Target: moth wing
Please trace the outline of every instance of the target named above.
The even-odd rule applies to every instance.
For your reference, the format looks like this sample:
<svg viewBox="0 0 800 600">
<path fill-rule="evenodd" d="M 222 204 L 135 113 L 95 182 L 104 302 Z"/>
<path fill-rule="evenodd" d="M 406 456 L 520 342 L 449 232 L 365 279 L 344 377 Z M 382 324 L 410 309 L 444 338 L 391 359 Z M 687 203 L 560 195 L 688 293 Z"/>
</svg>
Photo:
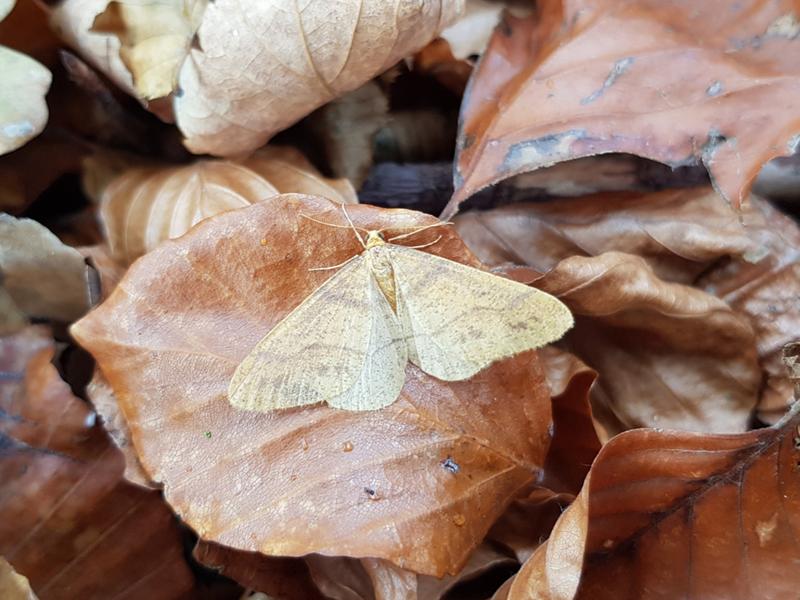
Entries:
<svg viewBox="0 0 800 600">
<path fill-rule="evenodd" d="M 361 372 L 351 387 L 338 396 L 326 400 L 329 405 L 338 408 L 354 411 L 373 410 L 382 408 L 394 402 L 399 395 L 405 381 L 405 367 L 408 360 L 407 347 L 400 322 L 383 294 L 374 278 L 370 277 L 371 310 L 370 314 L 371 326 L 369 341 Z"/>
<path fill-rule="evenodd" d="M 238 408 L 262 411 L 313 404 L 342 396 L 362 378 L 376 318 L 383 318 L 380 305 L 374 302 L 374 281 L 363 254 L 355 257 L 309 296 L 270 331 L 237 367 L 228 389 L 229 403 Z"/>
<path fill-rule="evenodd" d="M 574 323 L 569 309 L 556 298 L 535 288 L 430 254 L 390 244 L 388 250 L 395 277 L 397 313 L 407 338 L 409 360 L 429 374 L 446 381 L 467 379 L 497 360 L 558 340 Z"/>
</svg>

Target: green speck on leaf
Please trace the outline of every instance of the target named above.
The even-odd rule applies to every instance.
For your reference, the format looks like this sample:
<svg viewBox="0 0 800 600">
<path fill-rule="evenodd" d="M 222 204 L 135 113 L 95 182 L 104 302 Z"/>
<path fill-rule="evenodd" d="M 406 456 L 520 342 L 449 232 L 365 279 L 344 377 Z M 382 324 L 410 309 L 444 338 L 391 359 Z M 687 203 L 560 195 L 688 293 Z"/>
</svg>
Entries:
<svg viewBox="0 0 800 600">
<path fill-rule="evenodd" d="M 213 436 L 212 435 L 211 431 L 207 431 L 205 432 L 204 433 L 205 437 L 209 439 Z"/>
</svg>

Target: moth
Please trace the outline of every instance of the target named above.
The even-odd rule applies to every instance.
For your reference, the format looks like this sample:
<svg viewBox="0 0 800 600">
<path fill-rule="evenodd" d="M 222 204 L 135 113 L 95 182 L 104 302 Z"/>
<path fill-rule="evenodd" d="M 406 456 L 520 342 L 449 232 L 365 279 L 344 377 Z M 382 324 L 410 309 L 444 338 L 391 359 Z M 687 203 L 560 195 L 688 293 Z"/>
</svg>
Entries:
<svg viewBox="0 0 800 600">
<path fill-rule="evenodd" d="M 229 384 L 228 397 L 233 407 L 263 412 L 324 402 L 333 407 L 354 411 L 376 410 L 395 402 L 404 384 L 406 363 L 410 361 L 424 372 L 443 381 L 466 380 L 496 361 L 557 340 L 574 324 L 568 308 L 552 295 L 524 285 L 420 250 L 422 246 L 412 247 L 390 243 L 410 233 L 385 240 L 382 231 L 367 231 L 363 238 L 342 207 L 364 250 L 339 266 L 339 270 L 280 321 L 253 349 L 238 366 Z"/>
</svg>

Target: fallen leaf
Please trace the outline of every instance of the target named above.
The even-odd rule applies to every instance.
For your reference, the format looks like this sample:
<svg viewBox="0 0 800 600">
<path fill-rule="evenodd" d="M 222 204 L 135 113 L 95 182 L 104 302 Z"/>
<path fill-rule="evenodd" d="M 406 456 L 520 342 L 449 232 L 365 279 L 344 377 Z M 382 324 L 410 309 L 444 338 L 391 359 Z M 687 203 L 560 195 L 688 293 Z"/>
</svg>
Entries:
<svg viewBox="0 0 800 600">
<path fill-rule="evenodd" d="M 615 433 L 632 427 L 653 426 L 710 432 L 739 432 L 747 429 L 750 414 L 757 402 L 761 378 L 752 326 L 745 316 L 734 312 L 725 302 L 700 290 L 685 285 L 668 283 L 658 278 L 642 258 L 621 253 L 610 252 L 589 258 L 576 256 L 562 261 L 537 282 L 538 287 L 558 297 L 570 307 L 576 317 L 576 328 L 565 340 L 568 348 L 600 373 L 594 400 L 622 426 L 616 426 L 606 415 L 597 414 L 602 424 Z"/>
<path fill-rule="evenodd" d="M 0 272 L 3 286 L 22 312 L 33 317 L 46 318 L 69 323 L 83 315 L 89 308 L 85 262 L 79 252 L 61 243 L 56 236 L 37 222 L 27 219 L 17 219 L 0 213 Z"/>
<path fill-rule="evenodd" d="M 498 363 L 468 381 L 446 384 L 409 367 L 400 400 L 384 410 L 358 414 L 319 406 L 290 411 L 255 413 L 233 410 L 225 394 L 233 371 L 258 340 L 331 274 L 308 269 L 338 264 L 362 250 L 352 231 L 327 227 L 299 217 L 300 212 L 330 223 L 341 215 L 337 204 L 315 197 L 287 195 L 206 220 L 180 239 L 163 244 L 133 265 L 110 298 L 72 328 L 73 336 L 94 355 L 115 392 L 146 472 L 154 481 L 164 483 L 167 500 L 204 540 L 270 555 L 299 556 L 314 552 L 343 556 L 383 558 L 414 572 L 439 576 L 458 572 L 493 522 L 521 488 L 531 482 L 542 465 L 548 442 L 549 404 L 535 355 L 529 352 Z M 348 212 L 356 225 L 370 229 L 421 226 L 437 221 L 419 213 L 353 205 Z M 474 266 L 480 265 L 447 227 L 429 251 Z M 416 244 L 436 239 L 435 232 L 416 235 Z"/>
<path fill-rule="evenodd" d="M 35 592 L 44 599 L 99 599 L 132 594 L 137 597 L 172 599 L 189 593 L 195 581 L 183 557 L 182 539 L 173 516 L 157 493 L 122 482 L 122 458 L 95 422 L 95 416 L 86 403 L 73 396 L 50 362 L 54 345 L 42 327 L 28 329 L 15 336 L 0 338 L 0 369 L 5 377 L 2 385 L 0 431 L 0 481 L 4 482 L 0 503 L 0 552 L 17 570 L 27 575 Z"/>
<path fill-rule="evenodd" d="M 440 578 L 416 574 L 402 569 L 386 561 L 373 559 L 358 559 L 312 555 L 306 558 L 313 580 L 325 597 L 334 600 L 442 600 L 456 588 L 474 580 L 496 569 L 513 567 L 518 564 L 514 558 L 497 550 L 492 544 L 483 542 L 472 554 L 462 570 L 456 575 Z"/>
<path fill-rule="evenodd" d="M 794 400 L 800 400 L 800 342 L 794 342 L 784 346 L 782 354 L 783 361 L 789 372 L 789 378 L 794 384 Z"/>
<path fill-rule="evenodd" d="M 536 549 L 547 540 L 553 527 L 561 515 L 574 499 L 574 494 L 558 493 L 543 487 L 534 487 L 528 495 L 514 500 L 489 531 L 487 539 L 508 549 L 514 554 L 520 563 L 526 562 Z"/>
<path fill-rule="evenodd" d="M 792 597 L 800 585 L 800 572 L 787 566 L 800 563 L 800 549 L 795 532 L 800 531 L 800 453 L 795 438 L 800 418 L 797 410 L 779 426 L 736 435 L 705 435 L 641 429 L 620 434 L 603 447 L 578 498 L 561 517 L 545 547 L 540 548 L 496 600 L 563 599 L 671 598 L 686 597 L 743 599 Z"/>
<path fill-rule="evenodd" d="M 486 212 L 461 214 L 456 219 L 460 235 L 485 263 L 528 265 L 544 273 L 569 256 L 589 256 L 615 251 L 640 255 L 663 282 L 687 284 L 723 299 L 738 316 L 745 316 L 753 327 L 761 368 L 767 373 L 766 383 L 759 391 L 759 417 L 772 423 L 785 412 L 792 388 L 780 360 L 780 347 L 793 339 L 800 323 L 800 307 L 792 300 L 800 291 L 800 274 L 797 267 L 800 230 L 795 223 L 755 196 L 739 211 L 730 208 L 707 187 L 654 193 L 600 194 L 580 199 L 512 205 Z M 732 384 L 738 378 L 725 376 L 725 356 L 729 350 L 716 351 L 719 389 L 714 395 L 740 398 L 752 385 Z M 592 390 L 595 395 L 604 390 L 608 379 L 618 378 L 616 394 L 623 392 L 625 376 L 604 372 L 586 356 L 580 356 L 601 372 L 600 383 Z M 685 378 L 693 370 L 703 380 L 703 362 L 683 361 L 676 361 L 689 369 L 680 376 Z M 666 390 L 658 377 L 651 382 L 648 399 L 654 389 Z M 700 387 L 690 395 L 705 402 Z M 678 379 L 666 374 L 663 380 L 672 386 Z M 675 325 L 688 332 L 688 322 L 680 320 Z M 633 399 L 641 390 L 627 389 L 626 395 Z M 645 355 L 638 355 L 633 364 L 641 363 Z M 704 356 L 703 361 L 713 360 L 714 353 Z M 663 426 L 663 422 L 644 422 L 653 426 Z M 743 337 L 737 344 L 750 344 Z M 616 346 L 621 341 L 614 332 Z M 631 341 L 638 348 L 641 340 Z"/>
<path fill-rule="evenodd" d="M 594 421 L 589 396 L 590 391 L 597 378 L 598 374 L 573 355 L 562 351 L 552 346 L 547 346 L 539 351 L 551 392 L 554 432 L 545 465 L 544 479 L 539 485 L 555 492 L 578 493 L 593 461 L 602 445 L 601 436 L 607 441 L 607 434 L 602 426 Z"/>
<path fill-rule="evenodd" d="M 27 578 L 17 573 L 9 563 L 2 557 L 0 557 L 0 597 L 9 600 L 37 600 L 36 596 L 30 588 L 30 584 Z M 4 17 L 2 13 L 3 9 L 2 3 L 0 1 L 0 18 Z"/>
<path fill-rule="evenodd" d="M 355 201 L 355 196 L 346 183 L 324 178 L 293 149 L 274 148 L 258 152 L 245 163 L 217 160 L 201 160 L 185 166 L 134 167 L 126 170 L 108 185 L 102 195 L 100 213 L 112 255 L 120 264 L 127 265 L 165 240 L 181 236 L 198 222 L 223 211 L 241 207 L 270 198 L 283 191 L 322 193 L 340 202 Z"/>
<path fill-rule="evenodd" d="M 462 60 L 481 55 L 487 46 L 493 31 L 499 22 L 502 11 L 508 8 L 508 2 L 483 0 L 466 0 L 464 13 L 451 25 L 441 32 L 441 38 L 447 42 L 455 59 Z M 516 16 L 520 16 L 516 11 Z"/>
<path fill-rule="evenodd" d="M 175 99 L 175 112 L 178 124 L 186 138 L 186 145 L 192 152 L 228 156 L 249 152 L 261 146 L 275 134 L 327 102 L 356 88 L 423 46 L 458 15 L 463 7 L 463 0 L 438 0 L 422 3 L 412 0 L 389 3 L 376 0 L 308 4 L 303 11 L 280 0 L 263 1 L 244 10 L 233 0 L 219 0 L 209 5 L 197 34 L 200 48 L 192 49 L 180 72 L 179 81 L 181 92 Z"/>
<path fill-rule="evenodd" d="M 117 35 L 120 41 L 120 57 L 131 73 L 135 89 L 140 96 L 147 100 L 164 97 L 172 93 L 177 85 L 178 72 L 185 59 L 206 7 L 208 0 L 140 0 L 134 3 L 129 0 L 122 2 L 114 0 L 94 19 L 92 31 Z"/>
<path fill-rule="evenodd" d="M 0 20 L 2 20 L 11 12 L 14 7 L 16 0 L 0 0 Z"/>
<path fill-rule="evenodd" d="M 200 540 L 193 551 L 194 558 L 208 567 L 236 581 L 246 588 L 269 594 L 267 599 L 272 598 L 283 600 L 329 600 L 328 596 L 322 595 L 312 579 L 309 568 L 301 558 L 281 558 L 265 556 L 257 552 L 246 552 L 207 542 Z"/>
<path fill-rule="evenodd" d="M 50 86 L 52 77 L 49 71 L 39 63 L 25 55 L 4 47 L 0 47 L 0 155 L 19 148 L 42 131 L 47 121 L 48 115 L 47 105 L 44 98 Z"/>
<path fill-rule="evenodd" d="M 319 140 L 326 160 L 335 175 L 352 181 L 355 186 L 360 187 L 374 162 L 374 142 L 377 134 L 388 122 L 389 99 L 376 81 L 370 81 L 365 84 L 331 101 L 309 116 L 308 125 L 314 137 Z"/>
<path fill-rule="evenodd" d="M 763 164 L 775 157 L 794 153 L 799 139 L 800 121 L 792 107 L 800 91 L 798 64 L 793 58 L 797 40 L 793 30 L 777 26 L 797 12 L 796 2 L 753 0 L 736 3 L 718 0 L 696 6 L 674 1 L 650 0 L 622 5 L 612 0 L 552 0 L 538 4 L 538 14 L 526 19 L 507 16 L 493 36 L 464 99 L 455 177 L 456 191 L 442 218 L 453 216 L 461 202 L 480 189 L 516 174 L 574 158 L 612 152 L 634 154 L 675 166 L 701 161 L 708 169 L 718 190 L 738 208 Z"/>
</svg>

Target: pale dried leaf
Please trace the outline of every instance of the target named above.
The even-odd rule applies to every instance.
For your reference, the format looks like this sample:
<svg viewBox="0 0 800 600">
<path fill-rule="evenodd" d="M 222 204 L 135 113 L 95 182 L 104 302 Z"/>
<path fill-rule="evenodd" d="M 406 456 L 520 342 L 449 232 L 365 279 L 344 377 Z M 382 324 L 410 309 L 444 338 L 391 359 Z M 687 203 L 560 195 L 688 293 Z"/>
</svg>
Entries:
<svg viewBox="0 0 800 600">
<path fill-rule="evenodd" d="M 112 255 L 120 264 L 127 265 L 165 240 L 181 236 L 200 221 L 223 211 L 239 208 L 270 198 L 282 192 L 315 193 L 340 203 L 352 203 L 358 200 L 348 181 L 325 178 L 295 149 L 288 147 L 267 147 L 260 150 L 243 163 L 221 160 L 200 160 L 186 166 L 159 166 L 126 168 L 119 163 L 101 159 L 92 161 L 94 188 L 101 187 L 107 171 L 123 170 L 105 188 L 102 194 L 100 213 Z"/>
<path fill-rule="evenodd" d="M 303 7 L 280 0 L 266 0 L 248 5 L 246 10 L 235 0 L 218 0 L 208 6 L 198 32 L 199 48 L 193 48 L 180 72 L 179 83 L 182 93 L 175 99 L 175 114 L 189 149 L 194 152 L 228 156 L 254 151 L 276 133 L 337 96 L 356 88 L 423 46 L 463 10 L 463 0 L 435 0 L 428 2 L 409 0 L 388 3 L 383 0 L 352 0 L 344 2 L 312 2 Z"/>
<path fill-rule="evenodd" d="M 14 7 L 16 0 L 0 0 L 0 20 L 4 19 L 11 11 Z"/>
<path fill-rule="evenodd" d="M 45 96 L 49 89 L 52 77 L 49 71 L 38 62 L 19 52 L 0 46 L 0 155 L 15 150 L 40 133 L 47 122 L 48 112 Z"/>
<path fill-rule="evenodd" d="M 86 273 L 86 266 L 80 253 L 60 242 L 56 236 L 37 222 L 27 219 L 16 219 L 8 215 L 0 214 L 0 271 L 3 285 L 17 306 L 29 316 L 71 322 L 83 315 L 89 307 Z"/>
<path fill-rule="evenodd" d="M 448 42 L 453 56 L 459 60 L 464 60 L 473 56 L 482 54 L 487 45 L 491 35 L 500 18 L 500 14 L 507 6 L 501 1 L 477 0 L 466 0 L 465 10 L 463 15 L 453 24 L 442 31 L 440 36 Z"/>
<path fill-rule="evenodd" d="M 7 600 L 37 600 L 37 597 L 31 589 L 28 579 L 22 575 L 17 573 L 9 563 L 0 555 L 0 598 Z M 0 7 L 0 18 L 2 18 L 2 7 Z"/>
<path fill-rule="evenodd" d="M 0 336 L 10 335 L 22 329 L 28 322 L 26 315 L 20 310 L 7 290 L 0 284 Z"/>
<path fill-rule="evenodd" d="M 208 0 L 113 0 L 94 20 L 92 31 L 115 34 L 120 40 L 120 57 L 132 74 L 133 82 L 138 94 L 146 100 L 150 100 L 166 96 L 173 92 L 177 83 L 178 72 L 185 59 L 206 7 Z"/>
</svg>

